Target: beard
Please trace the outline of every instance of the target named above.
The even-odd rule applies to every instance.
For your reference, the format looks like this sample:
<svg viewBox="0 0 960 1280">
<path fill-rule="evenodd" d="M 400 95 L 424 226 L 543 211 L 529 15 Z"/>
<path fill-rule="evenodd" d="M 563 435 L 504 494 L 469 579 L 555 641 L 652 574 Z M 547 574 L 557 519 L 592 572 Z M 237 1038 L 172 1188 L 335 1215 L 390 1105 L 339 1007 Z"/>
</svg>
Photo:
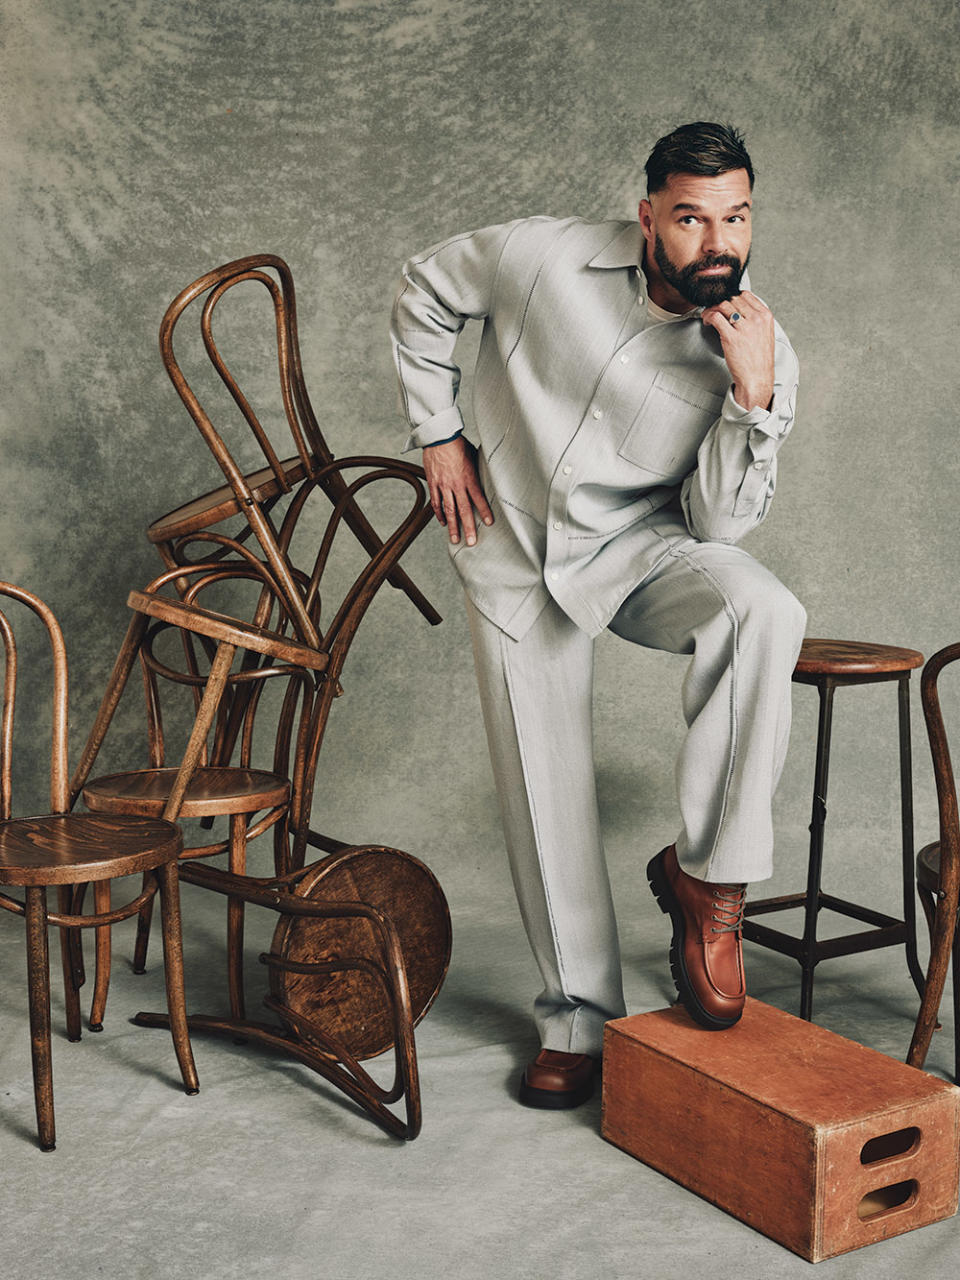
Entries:
<svg viewBox="0 0 960 1280">
<path fill-rule="evenodd" d="M 749 253 L 743 262 L 733 254 L 707 255 L 681 268 L 669 259 L 660 236 L 656 234 L 654 250 L 654 259 L 663 277 L 677 292 L 694 306 L 713 306 L 730 299 L 740 291 L 740 280 L 749 260 Z M 711 267 L 726 266 L 731 268 L 728 274 L 699 278 L 697 273 Z"/>
</svg>

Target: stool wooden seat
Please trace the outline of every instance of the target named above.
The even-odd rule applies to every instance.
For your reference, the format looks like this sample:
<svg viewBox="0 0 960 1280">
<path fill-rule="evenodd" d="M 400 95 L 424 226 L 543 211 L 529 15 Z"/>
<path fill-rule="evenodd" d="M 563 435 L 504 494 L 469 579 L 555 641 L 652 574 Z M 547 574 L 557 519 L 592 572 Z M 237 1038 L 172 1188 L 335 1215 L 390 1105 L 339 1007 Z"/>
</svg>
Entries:
<svg viewBox="0 0 960 1280">
<path fill-rule="evenodd" d="M 923 654 L 913 649 L 867 642 L 809 638 L 803 642 L 793 676 L 793 682 L 817 687 L 820 703 L 806 892 L 747 902 L 742 936 L 753 942 L 797 959 L 802 968 L 800 1017 L 811 1019 L 814 969 L 821 960 L 896 945 L 904 945 L 909 972 L 920 994 L 923 989 L 923 975 L 917 956 L 913 878 L 914 860 L 909 685 L 911 672 L 924 664 Z M 903 918 L 897 918 L 823 892 L 821 882 L 833 701 L 836 688 L 896 680 L 898 686 Z M 816 935 L 819 911 L 829 910 L 870 927 L 840 937 L 820 940 Z M 804 910 L 802 938 L 759 924 L 752 917 L 792 909 Z"/>
<path fill-rule="evenodd" d="M 815 683 L 825 677 L 846 681 L 857 680 L 875 681 L 886 678 L 895 678 L 923 665 L 924 655 L 913 649 L 862 642 L 809 638 L 804 640 L 793 677 L 794 681 L 802 683 Z"/>
</svg>

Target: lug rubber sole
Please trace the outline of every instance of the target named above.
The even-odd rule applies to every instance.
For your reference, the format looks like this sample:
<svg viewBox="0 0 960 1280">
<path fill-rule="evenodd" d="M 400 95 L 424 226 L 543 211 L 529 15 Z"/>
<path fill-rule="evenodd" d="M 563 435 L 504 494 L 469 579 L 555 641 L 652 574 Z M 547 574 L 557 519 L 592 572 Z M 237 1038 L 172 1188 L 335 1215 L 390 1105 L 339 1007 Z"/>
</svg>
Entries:
<svg viewBox="0 0 960 1280">
<path fill-rule="evenodd" d="M 741 1012 L 732 1018 L 719 1018 L 709 1012 L 701 1003 L 690 981 L 684 959 L 683 948 L 686 925 L 682 910 L 663 869 L 663 851 L 654 856 L 647 865 L 646 874 L 653 894 L 662 912 L 670 916 L 672 927 L 672 935 L 669 957 L 671 972 L 681 1003 L 697 1024 L 709 1031 L 720 1031 L 729 1029 L 740 1020 Z"/>
<path fill-rule="evenodd" d="M 591 1098 L 594 1092 L 594 1080 L 589 1080 L 575 1090 L 565 1091 L 542 1090 L 528 1086 L 524 1074 L 521 1078 L 518 1097 L 521 1104 L 530 1108 L 556 1110 L 570 1109 L 580 1106 Z"/>
</svg>

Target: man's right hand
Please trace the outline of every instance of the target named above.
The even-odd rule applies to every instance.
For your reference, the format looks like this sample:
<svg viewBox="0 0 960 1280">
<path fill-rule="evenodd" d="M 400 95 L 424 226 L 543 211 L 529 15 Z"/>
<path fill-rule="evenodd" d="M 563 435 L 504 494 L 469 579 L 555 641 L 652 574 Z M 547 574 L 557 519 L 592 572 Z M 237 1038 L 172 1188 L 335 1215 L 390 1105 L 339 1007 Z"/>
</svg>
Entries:
<svg viewBox="0 0 960 1280">
<path fill-rule="evenodd" d="M 494 518 L 481 487 L 476 462 L 476 449 L 462 435 L 445 443 L 426 447 L 423 451 L 423 463 L 429 489 L 432 507 L 438 521 L 447 526 L 450 542 L 455 545 L 460 542 L 461 532 L 468 546 L 474 546 L 477 540 L 474 508 L 485 525 L 492 525 Z"/>
</svg>

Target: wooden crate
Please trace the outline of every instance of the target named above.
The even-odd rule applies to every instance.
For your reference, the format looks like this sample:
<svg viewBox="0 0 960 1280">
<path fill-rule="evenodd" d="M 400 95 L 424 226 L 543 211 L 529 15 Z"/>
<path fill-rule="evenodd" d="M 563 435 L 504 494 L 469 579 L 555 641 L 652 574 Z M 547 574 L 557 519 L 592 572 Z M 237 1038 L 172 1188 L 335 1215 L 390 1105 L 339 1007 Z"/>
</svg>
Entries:
<svg viewBox="0 0 960 1280">
<path fill-rule="evenodd" d="M 750 998 L 739 1024 L 719 1034 L 699 1029 L 680 1006 L 607 1022 L 603 1058 L 603 1137 L 813 1263 L 942 1219 L 956 1212 L 958 1195 L 958 1129 L 960 1090 L 909 1066 Z"/>
</svg>

